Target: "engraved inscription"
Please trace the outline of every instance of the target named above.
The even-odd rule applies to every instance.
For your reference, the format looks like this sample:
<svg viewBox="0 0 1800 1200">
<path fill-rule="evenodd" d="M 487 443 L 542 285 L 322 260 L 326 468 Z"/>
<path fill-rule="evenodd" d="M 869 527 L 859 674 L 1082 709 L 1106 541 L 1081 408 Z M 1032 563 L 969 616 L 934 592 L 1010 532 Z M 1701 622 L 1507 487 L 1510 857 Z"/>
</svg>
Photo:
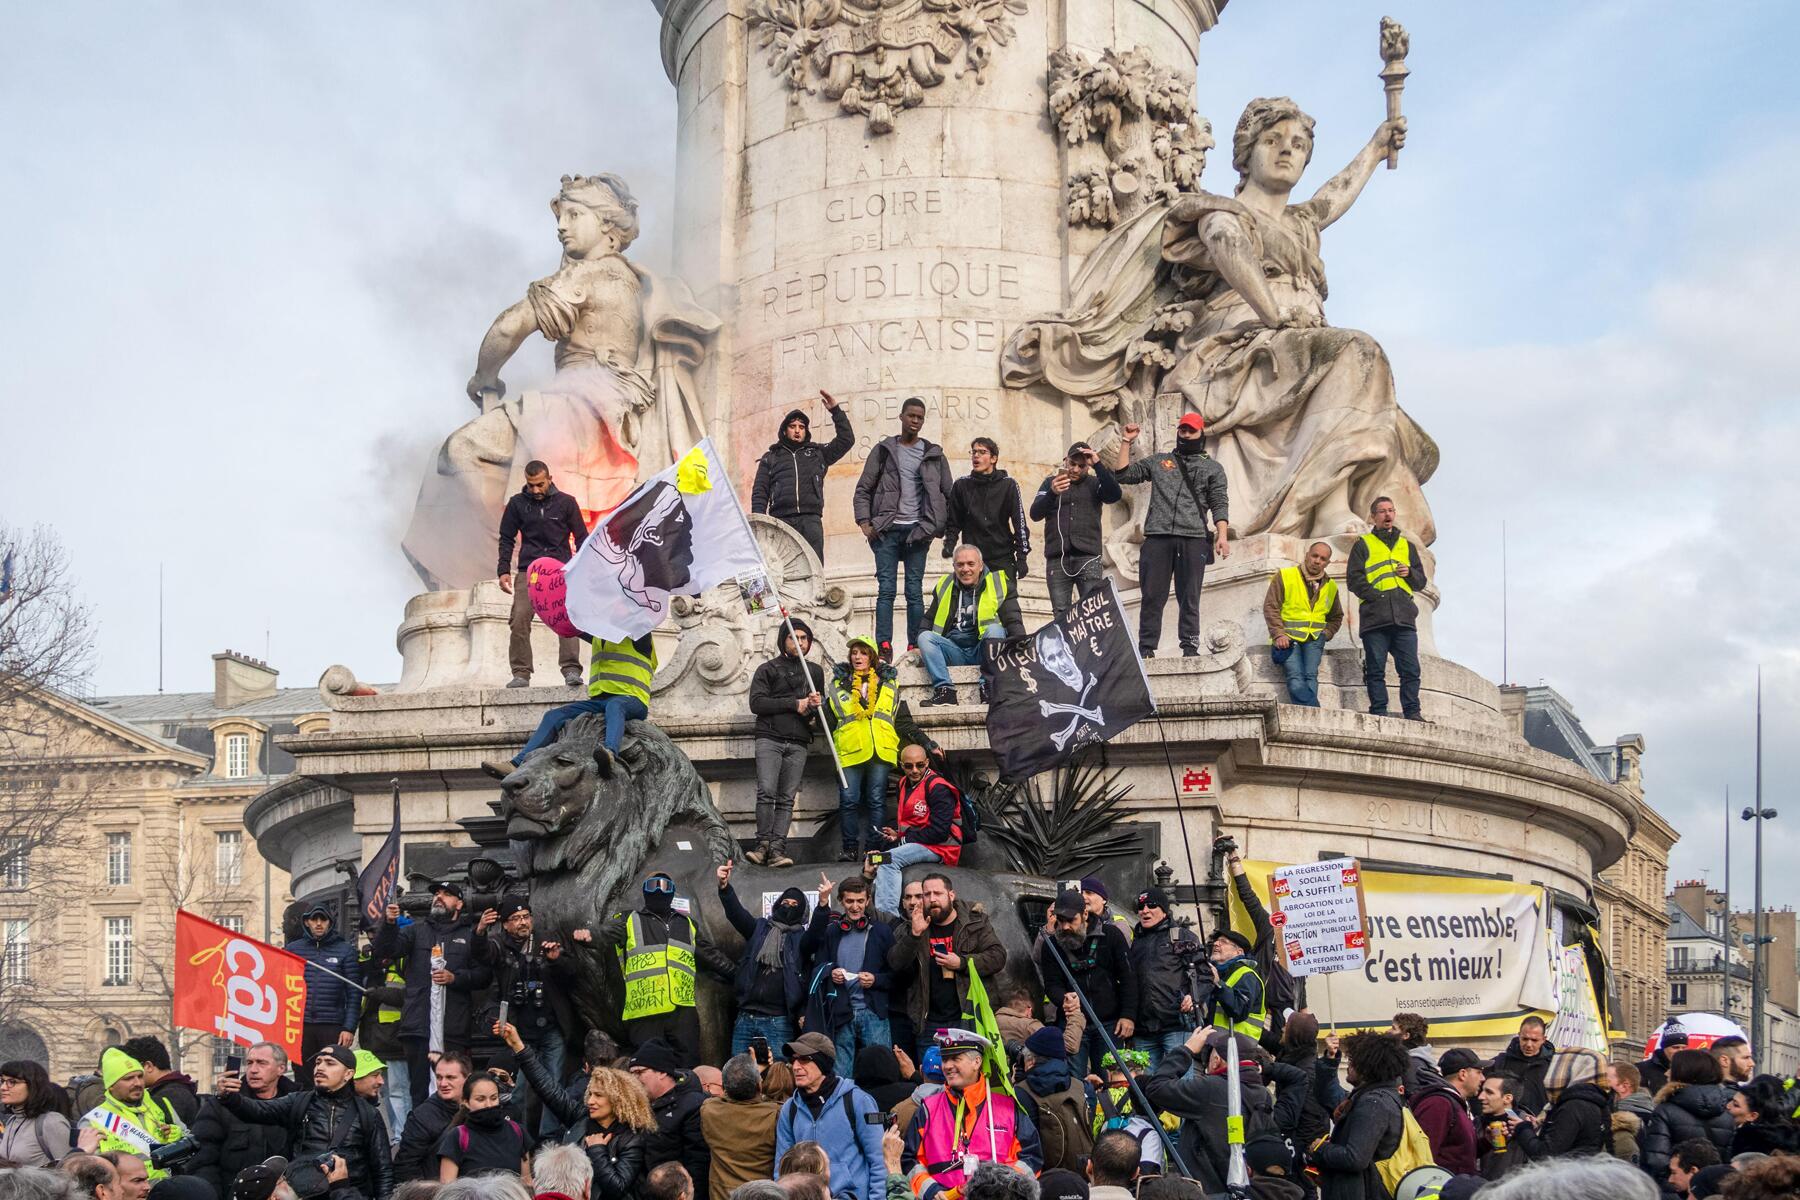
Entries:
<svg viewBox="0 0 1800 1200">
<path fill-rule="evenodd" d="M 805 364 L 848 361 L 863 355 L 915 352 L 995 354 L 1008 333 L 1004 321 L 962 318 L 900 318 L 838 324 L 779 337 L 774 344 L 774 356 L 779 369 L 799 368 Z"/>
<path fill-rule="evenodd" d="M 933 259 L 923 257 L 909 261 L 893 259 L 886 262 L 834 267 L 810 272 L 796 271 L 761 286 L 758 311 L 766 321 L 811 311 L 823 312 L 826 305 L 902 299 L 970 299 L 990 297 L 1005 301 L 1023 298 L 1018 264 L 943 257 Z"/>
</svg>

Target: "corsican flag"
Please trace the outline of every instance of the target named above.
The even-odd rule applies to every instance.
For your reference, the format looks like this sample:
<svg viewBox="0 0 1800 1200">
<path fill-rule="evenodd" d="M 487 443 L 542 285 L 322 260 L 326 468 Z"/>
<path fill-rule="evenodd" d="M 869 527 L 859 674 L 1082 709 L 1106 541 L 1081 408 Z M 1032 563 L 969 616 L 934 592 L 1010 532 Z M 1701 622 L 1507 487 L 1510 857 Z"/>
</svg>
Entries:
<svg viewBox="0 0 1800 1200">
<path fill-rule="evenodd" d="M 614 640 L 634 639 L 652 631 L 667 615 L 670 596 L 694 596 L 741 573 L 762 570 L 760 554 L 722 465 L 707 438 L 668 469 L 645 481 L 615 509 L 601 517 L 565 572 L 569 621 L 589 635 Z"/>
</svg>

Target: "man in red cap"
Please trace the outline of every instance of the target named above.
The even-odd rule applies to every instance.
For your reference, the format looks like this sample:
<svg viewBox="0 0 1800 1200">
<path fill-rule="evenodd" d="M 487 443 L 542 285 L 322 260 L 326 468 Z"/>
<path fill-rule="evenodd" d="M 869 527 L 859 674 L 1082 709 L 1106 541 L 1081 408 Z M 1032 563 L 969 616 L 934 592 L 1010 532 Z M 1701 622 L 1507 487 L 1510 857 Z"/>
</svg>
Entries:
<svg viewBox="0 0 1800 1200">
<path fill-rule="evenodd" d="M 1120 486 L 1148 482 L 1151 486 L 1138 572 L 1141 591 L 1139 648 L 1142 658 L 1152 658 L 1159 645 L 1164 611 L 1173 580 L 1179 614 L 1178 637 L 1184 656 L 1198 656 L 1200 629 L 1199 604 L 1205 566 L 1214 559 L 1229 556 L 1227 479 L 1222 467 L 1205 453 L 1203 418 L 1191 411 L 1178 421 L 1174 450 L 1131 461 L 1131 448 L 1141 430 L 1139 424 L 1124 425 L 1114 475 Z"/>
</svg>

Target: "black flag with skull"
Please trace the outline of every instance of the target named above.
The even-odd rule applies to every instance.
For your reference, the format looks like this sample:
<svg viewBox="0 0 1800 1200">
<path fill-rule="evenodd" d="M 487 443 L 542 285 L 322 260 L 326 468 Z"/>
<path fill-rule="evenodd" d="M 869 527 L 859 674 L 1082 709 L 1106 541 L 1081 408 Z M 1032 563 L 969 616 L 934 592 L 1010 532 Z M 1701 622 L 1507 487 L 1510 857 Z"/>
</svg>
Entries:
<svg viewBox="0 0 1800 1200">
<path fill-rule="evenodd" d="M 1111 584 L 1078 600 L 1065 615 L 1024 638 L 984 642 L 990 701 L 987 724 L 990 745 L 1004 777 L 1017 780 L 1063 764 L 1087 745 L 1106 741 L 1156 711 L 1119 598 Z"/>
</svg>

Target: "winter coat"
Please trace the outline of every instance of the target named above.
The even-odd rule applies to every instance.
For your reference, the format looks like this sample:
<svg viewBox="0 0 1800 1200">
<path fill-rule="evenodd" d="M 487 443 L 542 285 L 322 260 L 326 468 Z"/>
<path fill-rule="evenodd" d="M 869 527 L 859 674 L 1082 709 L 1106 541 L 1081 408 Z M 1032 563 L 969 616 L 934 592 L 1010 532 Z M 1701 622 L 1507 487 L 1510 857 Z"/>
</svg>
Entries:
<svg viewBox="0 0 1800 1200">
<path fill-rule="evenodd" d="M 387 1062 L 404 1057 L 405 1051 L 400 1039 L 400 1020 L 382 1022 L 380 1011 L 384 1006 L 396 1010 L 403 1009 L 405 994 L 404 982 L 387 983 L 387 972 L 370 969 L 367 977 L 372 981 L 378 978 L 381 982 L 376 986 L 370 986 L 363 996 L 363 1010 L 358 1032 L 357 1044 Z"/>
<path fill-rule="evenodd" d="M 292 1156 L 318 1155 L 328 1150 L 343 1157 L 349 1183 L 371 1200 L 381 1200 L 391 1192 L 395 1182 L 390 1156 L 388 1132 L 376 1107 L 356 1095 L 348 1081 L 335 1092 L 298 1091 L 268 1100 L 253 1099 L 240 1091 L 219 1097 L 224 1109 L 243 1120 L 257 1124 L 283 1126 L 292 1136 Z"/>
<path fill-rule="evenodd" d="M 208 1183 L 222 1200 L 230 1200 L 231 1185 L 239 1171 L 273 1156 L 291 1157 L 293 1139 L 290 1130 L 283 1126 L 251 1123 L 230 1112 L 216 1095 L 207 1098 L 190 1129 L 199 1147 L 185 1170 Z M 296 1085 L 284 1076 L 277 1079 L 276 1093 L 277 1097 L 295 1093 Z"/>
<path fill-rule="evenodd" d="M 1748 1152 L 1793 1154 L 1800 1150 L 1800 1128 L 1791 1121 L 1760 1120 L 1736 1126 L 1729 1155 L 1723 1157 L 1728 1162 L 1737 1155 Z"/>
<path fill-rule="evenodd" d="M 650 1170 L 666 1162 L 680 1162 L 688 1171 L 693 1181 L 696 1196 L 709 1193 L 709 1176 L 710 1152 L 701 1127 L 700 1111 L 705 1095 L 693 1076 L 682 1073 L 671 1090 L 651 1102 L 651 1111 L 657 1122 L 658 1129 L 646 1136 L 645 1170 Z"/>
<path fill-rule="evenodd" d="M 459 1106 L 456 1102 L 444 1100 L 433 1092 L 426 1100 L 412 1107 L 400 1133 L 398 1146 L 394 1153 L 394 1171 L 396 1182 L 419 1180 L 436 1181 L 439 1177 L 437 1147 L 442 1134 L 454 1118 Z"/>
<path fill-rule="evenodd" d="M 1402 1100 L 1395 1083 L 1356 1087 L 1345 1102 L 1345 1111 L 1334 1127 L 1330 1139 L 1311 1155 L 1310 1162 L 1319 1169 L 1319 1187 L 1322 1200 L 1385 1200 L 1388 1194 L 1376 1164 L 1397 1152 L 1403 1135 Z"/>
<path fill-rule="evenodd" d="M 808 746 L 820 729 L 819 720 L 811 711 L 803 715 L 796 710 L 797 701 L 813 692 L 825 695 L 825 673 L 820 665 L 782 653 L 758 666 L 754 672 L 749 691 L 749 707 L 755 718 L 755 738 Z"/>
<path fill-rule="evenodd" d="M 881 1200 L 885 1193 L 886 1169 L 882 1146 L 884 1127 L 879 1120 L 871 1123 L 864 1118 L 880 1111 L 872 1098 L 847 1079 L 829 1076 L 814 1098 L 798 1091 L 783 1104 L 776 1125 L 775 1159 L 777 1163 L 796 1142 L 818 1141 L 831 1163 L 829 1185 L 834 1200 Z"/>
<path fill-rule="evenodd" d="M 1516 1035 L 1504 1051 L 1493 1059 L 1486 1068 L 1487 1073 L 1510 1076 L 1518 1080 L 1518 1089 L 1515 1095 L 1515 1108 L 1520 1112 L 1535 1115 L 1543 1111 L 1548 1099 L 1544 1084 L 1545 1075 L 1556 1052 L 1555 1046 L 1546 1039 L 1536 1056 L 1527 1057 L 1521 1053 Z"/>
<path fill-rule="evenodd" d="M 589 533 L 578 502 L 573 496 L 560 492 L 553 483 L 542 498 L 532 497 L 522 490 L 509 499 L 503 512 L 498 539 L 497 576 L 513 572 L 515 540 L 518 544 L 517 569 L 523 571 L 536 559 L 546 557 L 565 563 L 572 557 L 570 542 L 578 549 Z"/>
<path fill-rule="evenodd" d="M 70 1119 L 54 1109 L 30 1118 L 10 1109 L 4 1113 L 4 1129 L 0 1131 L 0 1156 L 21 1167 L 50 1167 L 68 1155 L 73 1147 Z"/>
<path fill-rule="evenodd" d="M 1610 1120 L 1610 1152 L 1613 1156 L 1633 1165 L 1638 1165 L 1640 1157 L 1638 1141 L 1642 1128 L 1642 1120 L 1637 1113 L 1615 1108 Z"/>
<path fill-rule="evenodd" d="M 1004 1008 L 995 1011 L 996 1024 L 1005 1044 L 1023 1043 L 1046 1024 L 1029 1013 L 1023 1014 Z M 1074 1015 L 1069 1016 L 1063 1027 L 1063 1043 L 1067 1054 L 1074 1056 L 1082 1044 L 1085 1032 L 1086 1020 L 1084 1012 L 1078 1008 Z"/>
<path fill-rule="evenodd" d="M 1129 959 L 1136 983 L 1137 999 L 1136 1034 L 1143 1037 L 1190 1027 L 1199 1014 L 1189 1014 L 1191 1020 L 1184 1022 L 1180 1007 L 1181 999 L 1188 994 L 1188 981 L 1184 965 L 1173 948 L 1176 940 L 1199 945 L 1192 930 L 1177 928 L 1171 919 L 1166 918 L 1154 928 L 1136 927 L 1129 948 Z"/>
<path fill-rule="evenodd" d="M 430 1033 L 431 957 L 433 945 L 442 945 L 447 969 L 455 978 L 444 988 L 443 1031 L 446 1048 L 467 1047 L 472 1035 L 472 998 L 490 984 L 492 971 L 478 960 L 474 917 L 465 907 L 454 920 L 440 924 L 424 917 L 403 927 L 385 921 L 375 939 L 373 954 L 377 960 L 403 961 L 406 987 L 400 1033 L 401 1037 L 427 1039 Z"/>
<path fill-rule="evenodd" d="M 1181 455 L 1172 450 L 1145 456 L 1114 472 L 1119 485 L 1150 483 L 1150 501 L 1144 527 L 1147 536 L 1166 535 L 1210 540 L 1209 510 L 1212 522 L 1228 522 L 1228 486 L 1223 466 L 1205 454 Z M 1213 561 L 1210 545 L 1202 550 L 1206 563 Z"/>
<path fill-rule="evenodd" d="M 1722 1158 L 1728 1158 L 1736 1131 L 1735 1120 L 1726 1108 L 1732 1090 L 1720 1084 L 1698 1084 L 1668 1083 L 1657 1094 L 1655 1108 L 1645 1124 L 1640 1139 L 1641 1166 L 1661 1184 L 1667 1184 L 1671 1154 L 1675 1146 L 1691 1138 L 1706 1138 L 1717 1147 Z"/>
<path fill-rule="evenodd" d="M 1183 1045 L 1165 1053 L 1155 1072 L 1138 1080 L 1150 1104 L 1163 1113 L 1184 1119 L 1180 1145 L 1182 1159 L 1210 1193 L 1222 1191 L 1228 1165 L 1227 1118 L 1230 1089 L 1225 1074 L 1196 1074 L 1193 1055 Z M 1245 1140 L 1295 1123 L 1309 1080 L 1303 1071 L 1280 1063 L 1270 1063 L 1268 1081 L 1276 1086 L 1277 1096 L 1272 1099 L 1260 1072 L 1246 1068 L 1239 1077 Z"/>
<path fill-rule="evenodd" d="M 646 1164 L 647 1134 L 618 1123 L 602 1128 L 586 1116 L 572 1123 L 563 1140 L 584 1150 L 594 1172 L 588 1200 L 636 1200 L 648 1171 Z M 583 1139 L 595 1133 L 606 1132 L 609 1127 L 612 1135 L 607 1144 L 584 1145 Z"/>
<path fill-rule="evenodd" d="M 1594 1083 L 1583 1082 L 1566 1087 L 1544 1113 L 1541 1121 L 1536 1127 L 1522 1122 L 1515 1134 L 1527 1157 L 1535 1161 L 1547 1158 L 1605 1153 L 1610 1150 L 1612 1139 L 1612 1107 L 1609 1095 Z"/>
<path fill-rule="evenodd" d="M 838 966 L 853 974 L 866 971 L 874 977 L 874 983 L 862 991 L 864 1002 L 875 1016 L 883 1021 L 888 1020 L 893 973 L 888 960 L 894 941 L 893 928 L 866 910 L 865 942 L 861 963 L 840 962 L 839 949 L 845 934 L 849 932 L 848 918 L 822 905 L 816 905 L 801 941 L 801 950 L 807 961 L 814 964 L 814 975 L 825 966 Z M 829 1028 L 821 1031 L 828 1034 L 848 1024 L 853 1017 L 854 1009 L 850 989 L 831 983 L 827 974 L 816 986 L 830 993 L 824 1010 Z"/>
<path fill-rule="evenodd" d="M 855 489 L 853 501 L 853 517 L 858 524 L 869 523 L 877 534 L 885 533 L 897 516 L 901 495 L 900 476 L 892 448 L 898 437 L 889 437 L 873 446 Z M 928 541 L 942 534 L 947 518 L 951 480 L 946 458 L 941 446 L 922 438 L 923 452 L 919 472 L 918 502 L 919 518 L 910 541 Z"/>
<path fill-rule="evenodd" d="M 1359 600 L 1358 629 L 1362 632 L 1389 627 L 1416 628 L 1418 611 L 1414 596 L 1402 588 L 1376 589 L 1367 579 L 1368 545 L 1360 537 L 1352 544 L 1346 568 L 1346 585 Z M 1422 591 L 1428 583 L 1422 560 L 1422 545 L 1408 538 L 1411 549 L 1411 562 L 1404 583 L 1415 593 Z M 1388 531 L 1370 530 L 1378 539 L 1391 548 L 1403 534 L 1395 527 Z"/>
<path fill-rule="evenodd" d="M 1098 558 L 1103 550 L 1102 507 L 1121 499 L 1122 490 L 1112 472 L 1096 462 L 1088 475 L 1059 494 L 1053 490 L 1054 474 L 1046 477 L 1035 495 L 1028 514 L 1031 520 L 1044 521 L 1043 544 L 1048 568 L 1053 571 L 1060 568 L 1068 575 L 1076 574 L 1088 560 Z"/>
<path fill-rule="evenodd" d="M 334 922 L 320 939 L 307 934 L 286 943 L 287 952 L 302 958 L 308 965 L 304 973 L 306 989 L 304 1023 L 329 1026 L 342 1031 L 354 1033 L 357 1028 L 361 995 L 356 988 L 326 972 L 332 972 L 360 985 L 362 977 L 356 950 L 337 930 Z"/>
<path fill-rule="evenodd" d="M 581 1024 L 573 1008 L 572 995 L 577 981 L 568 952 L 553 960 L 546 957 L 541 949 L 542 935 L 537 933 L 527 944 L 515 938 L 498 923 L 476 943 L 477 958 L 491 969 L 494 988 L 489 1012 L 484 1012 L 480 1026 L 489 1028 L 498 1014 L 494 1007 L 503 1000 L 509 1003 L 509 1020 L 527 1043 L 540 1042 L 553 1030 L 559 1031 L 567 1043 L 578 1041 Z M 542 984 L 543 1006 L 537 1007 L 521 1004 L 514 996 L 514 983 L 535 980 Z"/>
<path fill-rule="evenodd" d="M 945 556 L 949 557 L 959 542 L 975 546 L 990 569 L 1005 570 L 1015 578 L 1025 573 L 1022 569 L 1030 552 L 1030 532 L 1018 485 L 1004 470 L 997 468 L 985 475 L 971 474 L 956 480 L 951 489 L 944 535 Z"/>
<path fill-rule="evenodd" d="M 1215 1013 L 1222 1013 L 1229 1022 L 1244 1021 L 1260 1010 L 1267 1014 L 1269 1010 L 1263 982 L 1257 962 L 1252 956 L 1240 954 L 1216 965 L 1219 981 L 1211 990 L 1211 997 L 1207 1012 L 1201 1015 L 1208 1024 Z M 1248 965 L 1252 971 L 1241 976 L 1236 984 L 1227 986 L 1226 982 L 1239 967 Z"/>
<path fill-rule="evenodd" d="M 732 886 L 728 884 L 717 893 L 727 919 L 745 940 L 735 975 L 735 1003 L 741 1009 L 748 1003 L 762 967 L 756 957 L 765 937 L 776 931 L 772 920 L 754 916 L 744 907 Z M 784 1011 L 791 1021 L 799 1012 L 806 997 L 806 958 L 801 945 L 806 929 L 804 924 L 786 933 L 782 967 Z"/>
<path fill-rule="evenodd" d="M 1247 874 L 1232 874 L 1233 888 L 1251 921 L 1255 935 L 1254 952 L 1258 975 L 1263 979 L 1268 1010 L 1272 1021 L 1271 1032 L 1278 1032 L 1284 1022 L 1281 1015 L 1288 1010 L 1307 1007 L 1304 980 L 1296 980 L 1289 971 L 1285 955 L 1276 953 L 1282 944 L 1274 935 L 1268 911 L 1254 890 Z"/>
<path fill-rule="evenodd" d="M 1059 1167 L 1080 1172 L 1093 1141 L 1087 1085 L 1073 1077 L 1068 1060 L 1050 1058 L 1039 1060 L 1019 1077 L 1014 1097 L 1024 1108 L 1038 1130 L 1047 1169 Z M 1068 1115 L 1078 1129 L 1071 1131 L 1058 1114 Z"/>
<path fill-rule="evenodd" d="M 1640 1087 L 1654 1096 L 1668 1083 L 1669 1064 L 1666 1054 L 1660 1048 L 1657 1052 L 1636 1064 L 1640 1077 Z"/>
<path fill-rule="evenodd" d="M 706 1142 L 711 1152 L 711 1200 L 725 1200 L 736 1187 L 747 1182 L 774 1178 L 776 1125 L 782 1110 L 781 1104 L 759 1093 L 752 1101 L 734 1101 L 726 1097 L 707 1098 L 701 1108 L 701 1123 Z"/>
<path fill-rule="evenodd" d="M 952 951 L 962 957 L 964 963 L 955 972 L 954 982 L 959 1005 L 967 1012 L 970 963 L 985 982 L 997 980 L 1007 962 L 1007 951 L 985 913 L 958 899 L 953 906 L 953 919 L 948 927 Z M 932 939 L 945 936 L 945 926 L 928 923 L 925 934 L 915 937 L 910 922 L 901 922 L 895 928 L 895 943 L 889 954 L 889 966 L 897 971 L 910 966 L 916 971 L 916 981 L 909 994 L 908 1014 L 921 1033 L 930 1032 L 923 1028 L 929 1011 L 931 973 L 941 969 L 931 957 Z"/>
<path fill-rule="evenodd" d="M 1434 1162 L 1455 1174 L 1475 1174 L 1478 1170 L 1475 1127 L 1466 1100 L 1434 1070 L 1431 1075 L 1436 1079 L 1416 1091 L 1408 1090 L 1408 1104 L 1432 1147 Z"/>
<path fill-rule="evenodd" d="M 1089 933 L 1078 950 L 1072 952 L 1054 938 L 1045 938 L 1039 950 L 1039 967 L 1048 1001 L 1060 1011 L 1068 989 L 1066 976 L 1055 958 L 1060 953 L 1066 959 L 1069 969 L 1098 1019 L 1109 1027 L 1118 1019 L 1136 1020 L 1139 1004 L 1138 974 L 1132 967 L 1130 946 L 1124 935 L 1112 921 L 1105 921 L 1100 928 Z"/>
<path fill-rule="evenodd" d="M 1343 1091 L 1337 1081 L 1335 1060 L 1320 1058 L 1311 1044 L 1299 1046 L 1284 1046 L 1278 1057 L 1279 1062 L 1302 1071 L 1310 1083 L 1303 1094 L 1293 1130 L 1286 1130 L 1298 1148 L 1308 1146 L 1330 1132 L 1331 1122 L 1330 1113 L 1343 1098 Z"/>
<path fill-rule="evenodd" d="M 160 1102 L 178 1117 L 183 1125 L 191 1126 L 198 1116 L 201 1104 L 196 1081 L 184 1073 L 173 1072 L 163 1075 L 155 1085 L 146 1088 L 148 1096 Z"/>
<path fill-rule="evenodd" d="M 777 431 L 777 439 L 759 459 L 751 491 L 751 511 L 783 519 L 800 516 L 819 517 L 824 509 L 823 489 L 829 467 L 842 459 L 854 446 L 855 438 L 847 411 L 842 405 L 830 412 L 834 428 L 834 439 L 823 447 L 813 439 L 808 416 L 798 408 L 785 414 Z M 796 418 L 808 424 L 806 439 L 796 445 L 785 437 L 785 427 Z"/>
</svg>

